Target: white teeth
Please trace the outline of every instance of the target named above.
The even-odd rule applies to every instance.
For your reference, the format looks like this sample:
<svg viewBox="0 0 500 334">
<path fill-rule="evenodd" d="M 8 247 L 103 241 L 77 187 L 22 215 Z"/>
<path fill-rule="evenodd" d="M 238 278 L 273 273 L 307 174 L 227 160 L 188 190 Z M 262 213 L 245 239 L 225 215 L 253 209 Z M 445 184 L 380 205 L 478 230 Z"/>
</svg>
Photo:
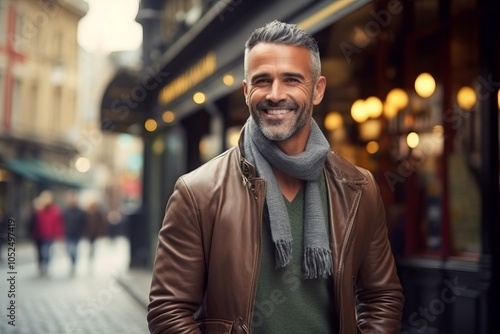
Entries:
<svg viewBox="0 0 500 334">
<path fill-rule="evenodd" d="M 268 109 L 267 112 L 268 114 L 273 115 L 278 115 L 287 113 L 291 111 L 290 109 Z"/>
</svg>

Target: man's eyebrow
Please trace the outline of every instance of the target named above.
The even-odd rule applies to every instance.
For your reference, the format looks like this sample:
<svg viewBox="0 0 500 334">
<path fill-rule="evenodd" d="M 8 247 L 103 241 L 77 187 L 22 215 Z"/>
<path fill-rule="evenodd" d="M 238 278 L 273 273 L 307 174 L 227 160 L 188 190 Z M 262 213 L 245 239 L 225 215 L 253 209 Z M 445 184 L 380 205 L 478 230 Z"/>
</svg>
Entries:
<svg viewBox="0 0 500 334">
<path fill-rule="evenodd" d="M 305 78 L 303 74 L 296 72 L 285 72 L 281 74 L 280 73 L 280 77 L 285 78 L 297 78 L 303 80 L 305 80 Z M 251 77 L 251 82 L 254 82 L 260 79 L 264 78 L 268 78 L 271 76 L 267 73 L 263 72 L 264 73 L 258 73 Z"/>
<path fill-rule="evenodd" d="M 295 72 L 286 72 L 282 74 L 279 76 L 284 77 L 289 77 L 298 78 L 304 80 L 305 80 L 305 78 L 303 74 Z"/>
<path fill-rule="evenodd" d="M 254 75 L 250 78 L 252 83 L 253 82 L 254 82 L 260 79 L 264 78 L 268 78 L 271 76 L 267 73 L 263 72 L 264 73 L 258 73 Z"/>
</svg>

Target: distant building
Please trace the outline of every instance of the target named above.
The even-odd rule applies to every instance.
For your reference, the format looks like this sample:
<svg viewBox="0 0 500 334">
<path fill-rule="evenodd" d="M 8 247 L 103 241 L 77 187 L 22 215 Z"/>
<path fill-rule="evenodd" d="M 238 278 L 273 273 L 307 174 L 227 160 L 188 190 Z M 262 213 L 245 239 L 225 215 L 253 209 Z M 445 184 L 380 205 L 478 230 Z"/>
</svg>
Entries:
<svg viewBox="0 0 500 334">
<path fill-rule="evenodd" d="M 20 236 L 27 231 L 25 222 L 31 208 L 31 201 L 41 190 L 52 187 L 56 194 L 68 188 L 80 188 L 88 182 L 81 171 L 86 171 L 88 160 L 77 160 L 82 149 L 74 138 L 78 128 L 77 102 L 79 93 L 77 28 L 79 20 L 88 12 L 88 4 L 81 0 L 49 1 L 23 0 L 1 0 L 0 5 L 0 206 L 11 216 L 18 220 L 19 232 Z"/>
</svg>

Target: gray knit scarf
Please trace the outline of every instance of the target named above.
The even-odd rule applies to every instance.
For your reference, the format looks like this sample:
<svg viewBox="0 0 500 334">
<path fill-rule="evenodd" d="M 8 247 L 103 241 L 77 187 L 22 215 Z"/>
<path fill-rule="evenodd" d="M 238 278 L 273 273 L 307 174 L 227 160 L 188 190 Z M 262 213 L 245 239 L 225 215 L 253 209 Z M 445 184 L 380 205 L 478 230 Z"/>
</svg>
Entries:
<svg viewBox="0 0 500 334">
<path fill-rule="evenodd" d="M 304 152 L 293 156 L 286 155 L 271 141 L 265 137 L 251 116 L 245 126 L 244 146 L 246 158 L 254 164 L 260 176 L 267 181 L 266 203 L 269 211 L 272 238 L 275 245 L 276 268 L 287 266 L 290 262 L 292 257 L 292 236 L 289 219 L 284 197 L 281 192 L 271 167 L 277 168 L 286 174 L 305 181 L 305 198 L 303 254 L 303 278 L 324 278 L 332 274 L 332 259 L 325 219 L 323 211 L 318 181 L 322 174 L 326 155 L 331 150 L 328 142 L 313 119 L 311 121 L 311 132 Z"/>
</svg>

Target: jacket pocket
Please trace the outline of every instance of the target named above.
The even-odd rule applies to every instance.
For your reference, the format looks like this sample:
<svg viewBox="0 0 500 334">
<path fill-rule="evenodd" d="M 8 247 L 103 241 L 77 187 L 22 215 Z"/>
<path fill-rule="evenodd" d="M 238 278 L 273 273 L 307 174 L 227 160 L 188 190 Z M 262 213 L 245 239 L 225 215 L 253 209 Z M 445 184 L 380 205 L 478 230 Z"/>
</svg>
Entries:
<svg viewBox="0 0 500 334">
<path fill-rule="evenodd" d="M 233 322 L 232 321 L 222 320 L 205 320 L 199 324 L 202 333 L 207 334 L 228 334 L 232 333 L 233 326 Z"/>
</svg>

